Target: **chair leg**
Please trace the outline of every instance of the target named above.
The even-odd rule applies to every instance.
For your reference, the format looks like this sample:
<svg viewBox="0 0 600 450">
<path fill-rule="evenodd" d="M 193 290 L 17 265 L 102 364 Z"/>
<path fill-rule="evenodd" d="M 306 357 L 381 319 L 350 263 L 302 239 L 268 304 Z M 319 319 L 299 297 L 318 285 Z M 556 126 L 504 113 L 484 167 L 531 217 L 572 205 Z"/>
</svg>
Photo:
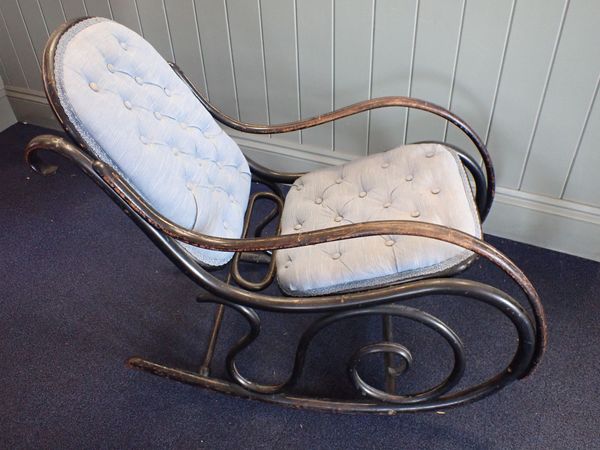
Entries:
<svg viewBox="0 0 600 450">
<path fill-rule="evenodd" d="M 385 353 L 384 358 L 385 389 L 389 394 L 394 394 L 396 391 L 396 381 L 394 363 L 394 355 L 391 353 Z M 382 315 L 383 329 L 383 338 L 385 342 L 394 342 L 392 316 L 390 315 Z"/>
<path fill-rule="evenodd" d="M 212 328 L 208 344 L 203 362 L 199 370 L 199 374 L 203 376 L 210 376 L 210 368 L 214 354 L 218 336 L 221 326 L 224 314 L 224 310 L 225 308 L 223 304 L 218 304 L 216 310 Z"/>
</svg>

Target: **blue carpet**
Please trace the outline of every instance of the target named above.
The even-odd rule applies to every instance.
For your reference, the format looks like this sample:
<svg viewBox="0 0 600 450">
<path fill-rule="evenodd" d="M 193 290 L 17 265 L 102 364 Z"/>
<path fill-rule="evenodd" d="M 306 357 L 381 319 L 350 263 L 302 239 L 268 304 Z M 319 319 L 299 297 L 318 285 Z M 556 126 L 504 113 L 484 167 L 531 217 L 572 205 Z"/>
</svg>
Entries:
<svg viewBox="0 0 600 450">
<path fill-rule="evenodd" d="M 553 449 L 600 448 L 599 428 L 600 406 L 600 267 L 598 263 L 494 237 L 487 238 L 525 271 L 538 289 L 548 313 L 550 341 L 545 359 L 535 375 L 479 402 L 440 414 L 428 413 L 393 416 L 339 415 L 289 409 L 230 397 L 125 368 L 126 358 L 135 354 L 190 370 L 200 363 L 214 306 L 197 304 L 193 299 L 201 291 L 166 259 L 104 193 L 70 163 L 61 160 L 58 174 L 45 178 L 33 173 L 22 160 L 25 142 L 45 129 L 18 124 L 0 134 L 0 267 L 3 281 L 0 313 L 0 448 L 398 448 Z M 465 341 L 469 363 L 464 383 L 492 373 L 508 361 L 515 338 L 506 320 L 483 306 L 451 298 L 411 301 L 449 323 Z M 319 336 L 311 348 L 301 388 L 316 394 L 332 391 L 341 398 L 354 394 L 342 364 L 354 350 L 380 335 L 378 319 L 339 323 Z M 307 318 L 265 313 L 261 338 L 240 359 L 242 371 L 264 382 L 284 379 L 291 365 L 290 352 Z M 415 369 L 404 380 L 408 389 L 439 380 L 449 368 L 448 352 L 439 339 L 399 320 L 395 329 L 400 340 L 414 351 Z M 223 351 L 245 332 L 245 322 L 228 310 L 219 344 L 216 373 L 222 373 Z M 483 279 L 518 296 L 518 292 L 498 270 L 478 261 L 464 276 Z M 364 368 L 368 377 L 375 377 L 380 361 L 373 361 Z"/>
</svg>

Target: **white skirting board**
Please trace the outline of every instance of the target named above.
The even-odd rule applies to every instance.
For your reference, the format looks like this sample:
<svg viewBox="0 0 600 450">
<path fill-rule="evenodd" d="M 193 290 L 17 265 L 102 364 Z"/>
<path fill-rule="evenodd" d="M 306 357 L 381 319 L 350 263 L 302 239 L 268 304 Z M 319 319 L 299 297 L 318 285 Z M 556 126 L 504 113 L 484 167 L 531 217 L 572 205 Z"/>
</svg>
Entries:
<svg viewBox="0 0 600 450">
<path fill-rule="evenodd" d="M 577 203 L 541 196 L 498 186 L 494 205 L 484 227 L 486 233 L 594 260 L 600 262 L 600 208 L 583 205 Z M 266 166 L 289 171 L 304 171 L 335 164 L 342 164 L 352 159 L 351 155 L 333 152 L 273 138 L 256 137 L 231 130 L 227 130 L 249 157 Z M 6 92 L 18 120 L 55 129 L 60 129 L 43 93 L 26 89 L 6 87 Z"/>
<path fill-rule="evenodd" d="M 9 102 L 6 90 L 2 86 L 0 81 L 0 132 L 17 122 L 17 120 Z"/>
</svg>

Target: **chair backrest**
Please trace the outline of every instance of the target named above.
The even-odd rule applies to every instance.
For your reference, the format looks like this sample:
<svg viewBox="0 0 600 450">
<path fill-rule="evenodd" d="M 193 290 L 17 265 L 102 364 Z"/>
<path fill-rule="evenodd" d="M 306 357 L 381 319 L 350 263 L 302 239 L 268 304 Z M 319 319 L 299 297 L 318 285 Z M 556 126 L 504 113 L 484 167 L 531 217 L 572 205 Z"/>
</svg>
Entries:
<svg viewBox="0 0 600 450">
<path fill-rule="evenodd" d="M 187 86 L 152 46 L 136 33 L 115 22 L 100 18 L 83 19 L 68 28 L 55 41 L 55 58 L 51 64 L 59 102 L 71 125 L 96 157 L 112 166 L 159 212 L 179 225 L 205 234 L 224 237 L 240 237 L 249 195 L 251 177 L 248 165 L 238 146 L 219 126 Z M 225 264 L 231 257 L 230 253 L 203 250 L 183 244 L 202 264 L 215 266 Z"/>
</svg>

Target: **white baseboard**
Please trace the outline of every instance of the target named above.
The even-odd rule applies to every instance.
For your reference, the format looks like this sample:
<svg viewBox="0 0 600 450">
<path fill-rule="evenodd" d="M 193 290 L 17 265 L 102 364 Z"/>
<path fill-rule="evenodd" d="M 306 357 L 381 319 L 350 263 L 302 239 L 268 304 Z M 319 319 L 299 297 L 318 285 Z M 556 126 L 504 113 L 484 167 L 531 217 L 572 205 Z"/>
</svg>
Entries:
<svg viewBox="0 0 600 450">
<path fill-rule="evenodd" d="M 9 102 L 6 91 L 4 87 L 0 87 L 0 132 L 17 122 L 17 120 Z"/>
<path fill-rule="evenodd" d="M 536 195 L 499 186 L 493 208 L 484 226 L 486 233 L 594 260 L 600 262 L 600 208 L 583 205 L 573 202 Z M 232 130 L 227 130 L 248 156 L 269 167 L 291 171 L 305 171 L 329 165 L 342 164 L 352 159 L 353 156 L 298 144 L 289 141 L 252 136 Z M 43 93 L 22 88 L 6 87 L 6 92 L 18 120 L 55 129 L 60 128 L 49 106 Z"/>
</svg>

